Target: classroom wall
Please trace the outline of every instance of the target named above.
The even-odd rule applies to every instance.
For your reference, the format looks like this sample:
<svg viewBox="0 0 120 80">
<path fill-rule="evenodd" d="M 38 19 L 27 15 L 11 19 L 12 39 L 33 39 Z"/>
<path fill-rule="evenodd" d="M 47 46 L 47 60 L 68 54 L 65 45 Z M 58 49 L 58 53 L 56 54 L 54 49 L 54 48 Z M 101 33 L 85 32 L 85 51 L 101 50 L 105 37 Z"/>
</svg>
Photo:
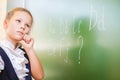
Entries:
<svg viewBox="0 0 120 80">
<path fill-rule="evenodd" d="M 6 10 L 7 4 L 7 0 L 0 0 L 0 39 L 1 39 L 4 33 L 3 27 L 3 23 L 6 13 L 7 8 Z"/>
</svg>

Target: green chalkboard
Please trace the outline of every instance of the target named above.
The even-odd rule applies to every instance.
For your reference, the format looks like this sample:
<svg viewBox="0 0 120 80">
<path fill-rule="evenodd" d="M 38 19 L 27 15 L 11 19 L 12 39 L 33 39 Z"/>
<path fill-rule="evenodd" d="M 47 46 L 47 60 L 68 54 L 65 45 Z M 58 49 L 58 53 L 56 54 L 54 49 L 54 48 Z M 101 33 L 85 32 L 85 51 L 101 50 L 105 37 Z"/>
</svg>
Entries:
<svg viewBox="0 0 120 80">
<path fill-rule="evenodd" d="M 31 11 L 33 15 L 34 19 L 34 25 L 32 33 L 35 39 L 35 48 L 42 63 L 45 72 L 45 76 L 44 80 L 120 80 L 120 35 L 119 37 L 120 31 L 120 0 L 66 0 L 27 0 L 25 3 L 25 7 Z M 13 3 L 16 4 L 13 2 L 10 4 L 8 4 L 9 8 L 14 6 Z"/>
</svg>

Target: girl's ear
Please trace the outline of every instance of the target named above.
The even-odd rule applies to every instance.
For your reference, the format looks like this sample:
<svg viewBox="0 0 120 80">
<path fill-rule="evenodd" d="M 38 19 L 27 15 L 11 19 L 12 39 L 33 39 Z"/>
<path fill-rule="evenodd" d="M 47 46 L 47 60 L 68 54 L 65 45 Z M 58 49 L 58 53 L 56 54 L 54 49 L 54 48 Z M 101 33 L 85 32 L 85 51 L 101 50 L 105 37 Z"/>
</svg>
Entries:
<svg viewBox="0 0 120 80">
<path fill-rule="evenodd" d="M 4 24 L 3 28 L 6 29 L 7 27 L 7 22 L 9 21 L 5 20 L 4 21 L 3 26 Z"/>
</svg>

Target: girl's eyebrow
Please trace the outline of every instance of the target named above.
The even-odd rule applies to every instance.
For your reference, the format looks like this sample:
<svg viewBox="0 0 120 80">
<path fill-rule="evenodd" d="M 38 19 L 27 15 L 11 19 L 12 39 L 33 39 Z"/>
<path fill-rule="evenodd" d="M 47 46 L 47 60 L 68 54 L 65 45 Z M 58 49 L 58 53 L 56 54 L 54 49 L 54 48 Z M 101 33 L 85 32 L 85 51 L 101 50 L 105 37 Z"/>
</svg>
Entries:
<svg viewBox="0 0 120 80">
<path fill-rule="evenodd" d="M 32 25 L 28 24 L 24 24 L 30 27 Z"/>
<path fill-rule="evenodd" d="M 23 19 L 18 17 L 14 19 L 21 20 Z"/>
</svg>

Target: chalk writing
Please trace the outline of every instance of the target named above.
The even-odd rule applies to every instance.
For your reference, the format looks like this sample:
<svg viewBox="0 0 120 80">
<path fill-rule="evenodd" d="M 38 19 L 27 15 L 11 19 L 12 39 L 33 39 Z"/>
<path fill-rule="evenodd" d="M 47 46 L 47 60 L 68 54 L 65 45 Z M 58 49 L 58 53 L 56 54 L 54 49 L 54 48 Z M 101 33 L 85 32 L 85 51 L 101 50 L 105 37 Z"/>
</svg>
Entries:
<svg viewBox="0 0 120 80">
<path fill-rule="evenodd" d="M 69 48 L 66 48 L 66 54 L 67 54 L 64 60 L 67 64 L 68 63 L 68 59 L 70 58 L 68 58 L 69 54 L 68 56 L 69 52 Z"/>
<path fill-rule="evenodd" d="M 83 37 L 81 35 L 79 36 L 77 41 L 80 46 L 79 49 L 78 60 L 79 60 L 78 64 L 80 64 L 80 56 L 81 50 L 83 46 Z"/>
<path fill-rule="evenodd" d="M 100 13 L 95 9 L 93 5 L 90 5 L 90 16 L 88 18 L 84 18 L 89 22 L 84 23 L 83 19 L 84 21 L 84 19 L 80 17 L 79 19 L 77 16 L 71 16 L 71 18 L 58 17 L 57 20 L 53 18 L 49 18 L 48 23 L 49 23 L 48 26 L 48 34 L 52 36 L 56 35 L 57 33 L 57 38 L 59 38 L 59 40 L 57 44 L 60 46 L 58 47 L 53 47 L 55 46 L 50 47 L 53 49 L 48 49 L 49 55 L 57 56 L 57 53 L 59 53 L 58 56 L 62 57 L 63 55 L 61 54 L 65 54 L 65 56 L 64 60 L 67 64 L 69 60 L 70 47 L 72 46 L 70 46 L 68 47 L 68 44 L 71 43 L 71 45 L 74 45 L 75 43 L 75 47 L 76 46 L 80 49 L 78 50 L 79 49 L 75 49 L 79 51 L 77 51 L 78 53 L 78 64 L 80 64 L 81 51 L 83 47 L 84 38 L 81 34 L 81 26 L 83 27 L 89 28 L 88 29 L 88 31 L 92 31 L 93 29 L 97 29 L 101 31 L 101 30 L 105 30 L 104 21 L 104 7 L 103 5 L 100 11 L 102 13 L 98 14 Z M 73 38 L 74 42 L 73 44 L 71 41 L 64 42 L 69 38 L 70 34 L 72 36 L 76 36 L 74 40 Z M 47 42 L 51 43 L 55 41 L 51 41 L 54 39 L 52 39 Z M 86 24 L 88 24 L 88 26 L 86 27 Z M 60 38 L 63 37 L 65 38 Z M 76 21 L 77 19 L 77 23 Z M 66 44 L 67 46 L 65 46 Z"/>
<path fill-rule="evenodd" d="M 98 16 L 98 14 L 96 10 L 94 9 L 92 5 L 90 7 L 90 17 L 89 30 L 90 31 L 96 27 L 100 30 L 105 30 L 104 23 L 104 6 L 102 7 L 102 11 L 101 12 L 103 13 L 99 13 L 102 15 L 100 16 Z M 95 17 L 95 21 L 93 23 L 93 20 Z"/>
</svg>

